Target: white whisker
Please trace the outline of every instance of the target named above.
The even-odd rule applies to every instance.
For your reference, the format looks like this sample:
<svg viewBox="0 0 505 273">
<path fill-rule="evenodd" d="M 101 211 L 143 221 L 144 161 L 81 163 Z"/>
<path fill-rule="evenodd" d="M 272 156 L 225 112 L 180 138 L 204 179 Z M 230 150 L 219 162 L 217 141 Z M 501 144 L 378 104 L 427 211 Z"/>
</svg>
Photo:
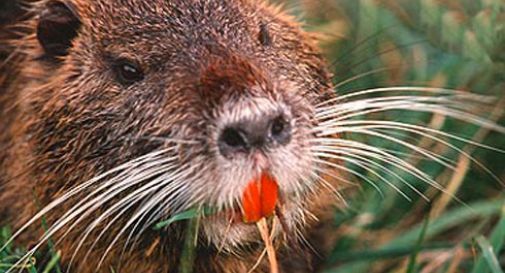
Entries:
<svg viewBox="0 0 505 273">
<path fill-rule="evenodd" d="M 414 145 L 406 146 L 402 144 L 409 142 L 404 142 L 397 139 L 388 137 L 392 130 L 395 130 L 407 132 L 419 135 L 435 141 L 457 152 L 467 158 L 472 162 L 480 167 L 496 181 L 503 185 L 503 181 L 487 167 L 462 149 L 436 136 L 434 136 L 437 134 L 469 144 L 498 152 L 505 153 L 505 151 L 486 145 L 482 144 L 440 131 L 415 125 L 401 123 L 397 122 L 381 121 L 377 121 L 355 121 L 343 122 L 343 126 L 336 125 L 339 133 L 344 132 L 340 129 L 346 128 L 345 130 L 350 132 L 368 134 L 360 130 L 364 130 L 367 132 L 375 132 L 379 134 L 369 134 L 378 137 L 397 143 L 425 156 L 429 154 L 429 159 L 437 158 L 436 162 L 451 169 L 455 169 L 454 161 L 448 161 L 454 163 L 451 164 L 441 156 L 428 150 L 420 148 Z M 320 135 L 334 135 L 336 132 L 328 128 L 328 131 Z M 422 131 L 426 131 L 435 134 L 431 135 Z M 351 125 L 358 125 L 361 124 L 365 124 L 366 125 L 354 126 L 348 126 Z M 379 130 L 381 129 L 385 129 L 387 131 Z"/>
<path fill-rule="evenodd" d="M 140 200 L 148 194 L 153 186 L 157 184 L 160 180 L 164 179 L 169 175 L 165 174 L 144 185 L 130 193 L 105 211 L 91 223 L 88 226 L 83 237 L 74 252 L 73 258 L 84 241 L 94 228 L 96 228 L 101 222 L 103 220 L 107 218 L 126 204 L 127 208 L 131 208 L 138 200 Z M 142 174 L 140 177 L 134 175 L 128 178 L 132 181 L 126 187 L 114 188 L 114 191 L 109 191 L 98 196 L 90 202 L 93 206 L 86 210 L 86 212 L 74 222 L 72 226 L 76 225 L 88 216 L 92 212 L 101 207 L 121 193 L 135 185 L 164 173 L 171 172 L 172 168 L 163 165 L 153 170 L 149 170 L 149 175 Z M 101 237 L 107 228 L 104 228 L 100 236 L 98 236 L 97 240 Z M 114 222 L 112 219 L 110 223 Z M 164 161 L 159 163 L 165 163 Z"/>
<path fill-rule="evenodd" d="M 343 156 L 341 156 L 323 151 L 317 151 L 313 152 L 315 155 L 320 157 L 341 160 L 352 164 L 362 168 L 369 172 L 391 187 L 401 195 L 408 201 L 412 201 L 412 199 L 399 189 L 397 186 L 390 182 L 383 176 L 370 166 L 374 166 L 374 164 L 364 161 Z"/>
<path fill-rule="evenodd" d="M 331 147 L 317 147 L 313 150 L 335 154 L 341 154 L 348 157 L 357 159 L 361 162 L 366 162 L 371 165 L 375 166 L 377 169 L 381 169 L 382 171 L 391 175 L 400 181 L 425 200 L 429 202 L 429 198 L 408 182 L 403 178 L 393 171 L 372 160 L 372 159 L 376 159 L 384 163 L 389 164 L 405 171 L 421 179 L 418 175 L 402 165 L 403 164 L 407 164 L 402 160 L 395 157 L 392 158 L 388 157 L 384 157 L 383 155 L 352 147 L 337 147 L 339 148 Z M 396 161 L 400 161 L 402 164 L 395 162 Z M 420 170 L 417 171 L 421 172 Z"/>
<path fill-rule="evenodd" d="M 489 98 L 491 97 L 472 94 L 464 91 L 451 89 L 441 88 L 426 87 L 406 86 L 399 86 L 395 87 L 387 87 L 367 89 L 361 91 L 357 91 L 346 95 L 342 95 L 317 104 L 315 108 L 319 108 L 325 105 L 332 104 L 343 101 L 347 100 L 354 97 L 372 94 L 382 93 L 397 92 L 422 92 L 435 94 L 446 95 L 454 95 L 463 96 L 476 101 L 487 102 L 493 99 Z"/>
<path fill-rule="evenodd" d="M 314 162 L 325 165 L 344 171 L 348 172 L 362 179 L 372 186 L 381 196 L 381 197 L 385 197 L 381 189 L 367 177 L 361 174 L 356 171 L 349 168 L 332 162 L 316 158 L 318 159 L 314 159 Z"/>
<path fill-rule="evenodd" d="M 43 217 L 49 212 L 72 197 L 109 176 L 115 173 L 119 173 L 118 177 L 125 171 L 153 160 L 154 158 L 161 157 L 163 154 L 173 150 L 175 148 L 169 148 L 162 150 L 156 151 L 134 159 L 125 163 L 73 188 L 62 196 L 53 201 L 34 216 L 13 235 L 6 244 L 7 245 L 24 231 L 32 224 Z M 48 229 L 35 246 L 18 260 L 6 273 L 12 272 L 12 268 L 14 268 L 25 260 L 30 257 L 52 236 L 72 219 L 79 215 L 79 212 L 90 206 L 85 206 L 75 211 L 72 209 L 65 214 L 65 216 L 60 219 Z M 93 192 L 98 192 L 117 181 L 116 179 L 112 178 L 98 188 Z M 88 195 L 85 200 L 90 198 Z"/>
<path fill-rule="evenodd" d="M 114 245 L 130 226 L 137 222 L 138 218 L 156 206 L 158 206 L 163 210 L 172 209 L 176 212 L 180 209 L 177 204 L 172 204 L 171 201 L 176 201 L 181 198 L 172 198 L 175 196 L 179 196 L 182 194 L 182 190 L 188 190 L 182 186 L 187 182 L 185 178 L 190 174 L 194 172 L 196 168 L 193 165 L 191 168 L 172 174 L 169 179 L 161 180 L 160 184 L 157 180 L 154 184 L 159 184 L 155 189 L 162 188 L 162 189 L 159 193 L 149 200 L 147 204 L 136 212 L 119 232 L 109 245 L 102 256 L 98 264 L 98 269 L 104 261 L 107 255 L 112 249 Z M 194 201 L 189 198 L 184 202 L 188 202 L 186 206 L 191 206 Z M 167 201 L 160 206 L 158 201 L 164 197 Z M 206 168 L 199 170 L 199 172 L 204 172 Z M 152 221 L 150 220 L 146 225 L 151 225 Z M 164 187 L 168 185 L 170 187 Z"/>
<path fill-rule="evenodd" d="M 363 151 L 370 151 L 385 158 L 389 159 L 389 163 L 394 165 L 409 173 L 419 179 L 426 182 L 432 186 L 438 189 L 443 190 L 441 186 L 430 178 L 428 175 L 418 169 L 414 166 L 407 162 L 379 148 L 358 142 L 354 141 L 338 139 L 322 139 L 321 142 L 328 142 L 339 145 L 342 145 L 353 148 L 357 148 Z M 331 145 L 330 148 L 334 148 Z"/>
<path fill-rule="evenodd" d="M 340 200 L 344 205 L 344 206 L 348 207 L 349 205 L 343 196 L 334 186 L 321 176 L 319 175 L 315 172 L 313 172 L 312 175 L 313 176 L 317 178 L 317 181 L 320 181 L 323 186 L 324 187 L 329 190 L 332 194 L 336 196 L 338 200 Z"/>
<path fill-rule="evenodd" d="M 363 125 L 371 125 L 376 126 L 376 128 L 394 129 L 406 131 L 417 134 L 430 137 L 430 135 L 420 133 L 420 131 L 424 131 L 449 138 L 478 147 L 490 150 L 501 153 L 505 153 L 505 150 L 494 147 L 487 145 L 481 143 L 439 130 L 412 124 L 392 121 L 370 120 L 351 120 L 347 121 L 341 121 L 333 123 L 327 127 L 326 127 L 324 131 L 321 130 L 320 136 L 330 135 L 346 132 L 338 129 L 344 129 L 345 131 L 346 126 Z M 431 138 L 435 138 L 432 135 Z"/>
</svg>

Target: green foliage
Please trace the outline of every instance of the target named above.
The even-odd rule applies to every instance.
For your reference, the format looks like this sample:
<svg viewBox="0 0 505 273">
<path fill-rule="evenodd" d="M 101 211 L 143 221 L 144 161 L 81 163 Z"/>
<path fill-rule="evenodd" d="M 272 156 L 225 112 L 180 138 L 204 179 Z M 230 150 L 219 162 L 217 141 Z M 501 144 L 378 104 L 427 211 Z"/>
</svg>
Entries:
<svg viewBox="0 0 505 273">
<path fill-rule="evenodd" d="M 325 33 L 327 38 L 321 42 L 325 53 L 332 63 L 338 94 L 346 94 L 369 88 L 384 86 L 430 86 L 457 89 L 497 97 L 495 109 L 482 110 L 483 116 L 505 125 L 503 113 L 505 102 L 505 2 L 498 0 L 461 0 L 455 1 L 433 0 L 378 0 L 302 1 L 292 0 L 288 6 L 305 19 L 309 30 Z M 345 191 L 350 206 L 337 212 L 335 230 L 340 237 L 327 263 L 327 272 L 357 273 L 368 272 L 436 272 L 440 273 L 461 272 L 495 272 L 497 266 L 505 264 L 503 234 L 505 230 L 503 219 L 497 223 L 505 199 L 503 187 L 488 173 L 474 163 L 465 165 L 458 153 L 438 146 L 421 138 L 418 143 L 456 162 L 456 169 L 451 170 L 428 160 L 417 160 L 408 155 L 404 157 L 446 188 L 448 192 L 443 193 L 428 186 L 400 170 L 393 170 L 429 198 L 427 202 L 413 192 L 396 177 L 383 173 L 384 177 L 412 199 L 408 201 L 368 171 L 351 165 L 347 166 L 376 182 L 382 193 L 357 178 L 362 187 Z M 494 147 L 505 148 L 505 136 L 447 118 L 438 123 L 435 116 L 419 113 L 389 112 L 375 118 L 433 127 L 469 139 L 475 139 Z M 505 154 L 476 148 L 464 143 L 448 140 L 452 144 L 468 152 L 503 181 L 505 177 Z M 345 137 L 386 149 L 409 152 L 390 142 L 352 134 Z M 429 216 L 430 220 L 422 244 L 418 244 L 423 220 Z M 461 183 L 455 183 L 458 173 L 464 174 Z M 413 136 L 403 133 L 397 137 L 405 140 Z M 446 198 L 452 194 L 457 198 Z"/>
<path fill-rule="evenodd" d="M 155 230 L 159 230 L 169 226 L 174 223 L 180 221 L 186 220 L 190 220 L 196 218 L 197 218 L 201 215 L 202 216 L 208 216 L 214 214 L 216 210 L 208 207 L 205 207 L 200 209 L 196 208 L 191 209 L 174 215 L 168 219 L 164 221 L 157 223 L 154 228 Z"/>
<path fill-rule="evenodd" d="M 12 243 L 7 244 L 12 234 L 9 228 L 3 226 L 0 230 L 0 246 L 2 246 L 0 253 L 0 272 L 6 272 L 10 268 L 24 255 L 24 251 L 12 245 Z M 17 269 L 25 269 L 26 272 L 33 273 L 37 272 L 35 265 L 36 261 L 35 259 L 31 259 L 28 263 L 15 267 Z"/>
<path fill-rule="evenodd" d="M 21 248 L 13 246 L 11 239 L 12 233 L 8 227 L 0 227 L 0 273 L 6 272 L 9 270 L 16 272 L 40 273 L 61 273 L 62 271 L 59 264 L 61 253 L 57 251 L 52 240 L 50 238 L 47 244 L 48 250 L 36 254 L 24 262 L 20 262 L 28 251 Z M 46 232 L 47 226 L 45 218 L 42 218 L 41 226 Z M 46 262 L 40 263 L 38 262 L 39 259 Z M 48 258 L 44 257 L 44 253 L 48 255 Z"/>
<path fill-rule="evenodd" d="M 490 238 L 490 242 L 482 236 L 477 237 L 477 241 L 482 251 L 482 255 L 474 265 L 472 273 L 487 273 L 491 268 L 493 273 L 498 273 L 502 272 L 499 265 L 498 258 L 496 257 L 496 253 L 500 253 L 504 246 L 505 240 L 505 206 L 503 206 L 501 213 L 501 219 L 492 232 Z"/>
</svg>

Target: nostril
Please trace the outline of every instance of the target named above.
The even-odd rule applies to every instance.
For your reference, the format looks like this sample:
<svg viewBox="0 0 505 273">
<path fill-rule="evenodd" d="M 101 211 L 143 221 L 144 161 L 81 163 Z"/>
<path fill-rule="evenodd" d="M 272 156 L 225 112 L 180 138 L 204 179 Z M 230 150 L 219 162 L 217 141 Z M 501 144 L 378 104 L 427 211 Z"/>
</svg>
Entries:
<svg viewBox="0 0 505 273">
<path fill-rule="evenodd" d="M 221 139 L 225 144 L 231 147 L 245 147 L 246 145 L 245 139 L 243 137 L 238 130 L 232 128 L 228 128 L 223 131 L 221 138 Z"/>
<path fill-rule="evenodd" d="M 278 116 L 280 117 L 277 117 L 271 122 L 270 133 L 273 139 L 279 143 L 279 144 L 284 145 L 288 143 L 290 141 L 291 137 L 291 130 L 289 122 L 282 116 Z"/>
<path fill-rule="evenodd" d="M 219 143 L 220 149 L 223 154 L 225 154 L 231 151 L 232 150 L 244 150 L 247 148 L 247 144 L 246 140 L 243 135 L 240 131 L 234 128 L 228 128 L 224 129 L 219 138 Z"/>
<path fill-rule="evenodd" d="M 277 136 L 283 133 L 285 129 L 286 125 L 284 119 L 281 117 L 279 117 L 273 120 L 271 127 L 271 132 L 273 136 Z"/>
</svg>

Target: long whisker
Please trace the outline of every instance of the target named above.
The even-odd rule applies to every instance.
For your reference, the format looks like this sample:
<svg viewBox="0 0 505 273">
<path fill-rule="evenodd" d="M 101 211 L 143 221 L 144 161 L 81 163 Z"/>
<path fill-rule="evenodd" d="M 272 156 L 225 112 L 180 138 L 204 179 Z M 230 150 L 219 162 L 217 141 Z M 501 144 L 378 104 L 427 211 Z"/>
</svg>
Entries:
<svg viewBox="0 0 505 273">
<path fill-rule="evenodd" d="M 460 95 L 442 96 L 431 96 L 409 95 L 397 95 L 395 96 L 391 96 L 375 98 L 366 98 L 353 101 L 345 101 L 332 106 L 326 106 L 317 108 L 315 118 L 318 120 L 322 120 L 326 118 L 334 118 L 338 117 L 345 120 L 342 116 L 349 113 L 358 113 L 358 111 L 373 110 L 396 106 L 400 107 L 410 103 L 416 103 L 420 105 L 444 107 L 449 110 L 464 110 L 471 112 L 477 105 L 480 107 L 486 103 L 482 103 L 476 102 Z M 417 111 L 422 109 L 413 108 L 409 111 Z"/>
<path fill-rule="evenodd" d="M 431 201 L 427 197 L 416 188 L 395 172 L 376 162 L 370 158 L 377 159 L 383 162 L 397 167 L 410 173 L 412 172 L 405 167 L 397 163 L 393 160 L 383 156 L 363 150 L 352 147 L 353 148 L 345 147 L 318 147 L 313 150 L 334 154 L 341 154 L 350 158 L 356 159 L 360 162 L 364 162 L 371 166 L 375 166 L 375 169 L 379 169 L 386 173 L 391 175 L 400 181 L 408 187 L 417 194 L 427 201 Z M 393 187 L 395 190 L 397 189 Z"/>
<path fill-rule="evenodd" d="M 414 144 L 416 140 L 423 138 L 428 139 L 465 157 L 483 169 L 497 181 L 505 186 L 503 182 L 492 171 L 470 155 L 467 151 L 446 140 L 454 140 L 473 146 L 499 152 L 505 154 L 505 150 L 486 145 L 473 140 L 439 130 L 414 124 L 383 120 L 377 120 L 376 115 L 398 110 L 402 111 L 435 114 L 505 134 L 505 128 L 483 117 L 483 109 L 490 108 L 496 102 L 495 98 L 471 94 L 464 91 L 440 88 L 399 86 L 393 87 L 367 89 L 349 94 L 336 97 L 322 102 L 317 105 L 315 110 L 314 121 L 317 125 L 311 129 L 316 138 L 311 141 L 316 145 L 312 149 L 315 156 L 344 161 L 363 168 L 368 171 L 376 169 L 388 174 L 400 181 L 423 198 L 430 201 L 425 195 L 391 170 L 385 166 L 395 167 L 443 192 L 464 205 L 453 193 L 448 192 L 428 175 L 398 156 L 401 152 L 373 146 L 361 142 L 346 140 L 340 137 L 349 134 L 355 134 L 384 140 L 413 152 L 408 154 L 409 158 L 420 155 L 422 159 L 432 161 L 451 170 L 455 170 L 455 161 L 449 158 Z M 378 95 L 386 92 L 386 96 L 366 98 L 369 95 Z M 325 162 L 332 167 L 337 168 L 336 164 Z M 384 181 L 383 177 L 371 172 L 375 176 Z M 372 114 L 376 119 L 369 120 Z M 405 197 L 403 193 L 395 188 L 401 194 Z"/>
<path fill-rule="evenodd" d="M 313 167 L 316 172 L 321 173 L 330 177 L 333 179 L 337 180 L 348 185 L 354 186 L 358 186 L 358 184 L 354 182 L 352 182 L 348 179 L 342 177 L 333 173 L 328 171 L 327 169 L 320 167 L 317 164 Z"/>
<path fill-rule="evenodd" d="M 153 162 L 149 162 L 144 166 L 139 167 L 134 170 L 130 170 L 125 174 L 120 176 L 121 182 L 116 183 L 110 188 L 104 191 L 98 189 L 89 194 L 88 196 L 79 202 L 66 212 L 54 226 L 65 220 L 70 220 L 74 218 L 74 215 L 80 215 L 80 216 L 69 229 L 73 228 L 78 223 L 85 219 L 89 214 L 103 205 L 127 189 L 132 187 L 145 180 L 167 171 L 168 168 L 157 167 L 156 164 L 166 164 L 176 159 L 173 157 L 171 158 L 164 158 Z M 113 181 L 117 181 L 116 177 Z M 107 183 L 111 183 L 110 179 Z"/>
<path fill-rule="evenodd" d="M 442 187 L 435 182 L 427 175 L 406 161 L 405 161 L 382 149 L 356 141 L 340 139 L 331 139 L 319 139 L 319 145 L 324 145 L 323 147 L 327 147 L 331 149 L 339 149 L 348 147 L 360 150 L 355 152 L 371 152 L 380 159 L 384 158 L 388 159 L 389 163 L 394 165 L 409 173 L 419 179 L 425 181 L 431 185 L 437 187 Z M 325 143 L 328 143 L 333 146 L 324 146 Z M 320 146 L 317 146 L 313 149 L 316 149 Z M 426 150 L 427 153 L 430 152 Z"/>
<path fill-rule="evenodd" d="M 395 129 L 411 132 L 417 134 L 424 136 L 429 137 L 440 143 L 441 139 L 421 132 L 423 131 L 437 135 L 439 135 L 459 141 L 465 143 L 478 147 L 490 150 L 501 153 L 505 153 L 505 150 L 494 147 L 465 138 L 439 130 L 412 124 L 392 121 L 372 120 L 351 120 L 349 121 L 341 121 L 333 123 L 326 127 L 322 126 L 313 130 L 317 131 L 321 131 L 320 136 L 324 136 L 341 133 L 345 132 L 346 126 L 367 125 L 376 126 L 376 128 Z"/>
<path fill-rule="evenodd" d="M 86 233 L 88 235 L 104 219 L 115 212 L 118 208 L 123 208 L 122 212 L 126 212 L 139 202 L 147 199 L 145 197 L 164 187 L 167 187 L 171 190 L 176 189 L 180 187 L 180 183 L 177 183 L 178 179 L 187 175 L 188 171 L 183 171 L 171 173 L 168 173 L 151 181 L 143 186 L 130 193 L 120 201 L 112 206 L 99 217 L 102 219 L 97 219 L 91 224 Z M 135 222 L 138 216 L 144 209 L 139 209 L 130 219 L 125 225 L 122 230 L 126 230 L 133 222 Z M 113 241 L 102 258 L 101 262 L 104 260 L 108 250 L 112 249 L 112 245 L 119 239 L 119 234 Z M 93 248 L 103 235 L 103 230 L 100 235 L 96 237 L 92 245 Z M 118 213 L 115 218 L 109 221 L 109 225 L 113 224 L 115 220 L 121 216 L 121 213 Z M 92 248 L 90 248 L 86 254 L 85 259 L 91 252 Z M 84 242 L 87 236 L 80 240 Z M 98 266 L 100 268 L 101 263 Z"/>
<path fill-rule="evenodd" d="M 389 181 L 372 167 L 370 167 L 374 165 L 373 164 L 360 160 L 350 158 L 350 157 L 341 156 L 330 153 L 323 151 L 314 151 L 313 153 L 317 156 L 325 158 L 335 159 L 347 162 L 357 166 L 364 169 L 372 174 L 391 187 L 401 195 L 408 201 L 412 201 L 412 199 L 408 196 L 395 185 L 393 184 Z"/>
<path fill-rule="evenodd" d="M 82 206 L 81 207 L 74 205 L 74 207 L 68 211 L 55 223 L 48 229 L 35 246 L 22 257 L 15 266 L 30 257 L 52 236 L 69 222 L 81 213 L 90 208 L 93 202 L 85 204 L 93 195 L 102 191 L 108 187 L 114 185 L 119 181 L 126 178 L 128 173 L 131 175 L 130 171 L 159 158 L 162 158 L 163 154 L 174 150 L 176 148 L 174 147 L 169 148 L 153 152 L 134 159 L 96 177 L 88 181 L 73 188 L 59 198 L 52 202 L 44 208 L 31 219 L 10 238 L 11 241 L 15 238 L 37 220 L 40 219 L 50 211 L 77 194 L 96 184 L 115 173 L 119 173 L 114 178 L 109 179 L 96 188 L 92 193 L 88 195 L 77 204 Z M 11 272 L 12 268 L 7 271 L 7 272 Z"/>
<path fill-rule="evenodd" d="M 397 86 L 393 87 L 387 87 L 367 89 L 361 91 L 357 91 L 349 94 L 338 96 L 334 98 L 324 101 L 316 105 L 316 110 L 326 105 L 327 106 L 331 107 L 335 105 L 338 105 L 337 102 L 345 101 L 355 97 L 373 94 L 387 93 L 402 92 L 408 92 L 425 93 L 441 95 L 455 95 L 472 100 L 479 102 L 488 103 L 493 98 L 491 97 L 473 94 L 464 91 L 451 89 L 441 88 L 426 87 L 410 86 Z"/>
<path fill-rule="evenodd" d="M 467 122 L 470 122 L 487 127 L 500 132 L 504 129 L 481 117 L 471 113 L 471 109 L 464 109 L 469 107 L 463 105 L 457 98 L 451 97 L 435 97 L 413 96 L 395 96 L 397 97 L 384 98 L 364 99 L 352 102 L 343 103 L 338 106 L 334 107 L 321 108 L 316 114 L 315 118 L 321 122 L 327 123 L 326 118 L 334 121 L 347 120 L 354 117 L 363 116 L 369 114 L 385 112 L 393 110 L 399 110 L 415 112 L 436 113 L 443 114 L 450 117 Z"/>
<path fill-rule="evenodd" d="M 163 190 L 158 193 L 151 196 L 138 212 L 139 218 L 127 238 L 122 251 L 123 254 L 129 242 L 132 238 L 133 234 L 143 220 L 148 216 L 150 217 L 148 218 L 138 232 L 133 241 L 131 251 L 140 238 L 140 235 L 147 229 L 156 221 L 161 219 L 169 213 L 176 213 L 182 208 L 189 207 L 200 202 L 200 198 L 196 196 L 189 197 L 186 204 L 181 204 L 173 203 L 173 196 L 180 194 L 186 196 L 190 196 L 184 192 L 185 188 L 181 187 L 187 183 L 187 179 L 182 177 L 177 181 L 173 181 L 174 186 L 172 189 L 168 188 Z M 194 166 L 191 171 L 198 170 L 198 172 L 191 175 L 192 180 L 196 180 L 198 176 L 206 171 L 206 167 L 200 168 Z M 155 206 L 157 209 L 148 214 Z"/>
<path fill-rule="evenodd" d="M 335 83 L 334 89 L 338 89 L 338 88 L 343 86 L 351 82 L 353 82 L 368 76 L 376 74 L 390 70 L 394 69 L 394 67 L 384 67 L 382 68 L 374 69 L 354 76 L 344 80 L 340 81 L 336 84 Z"/>
<path fill-rule="evenodd" d="M 315 161 L 313 162 L 321 164 L 347 172 L 348 172 L 362 179 L 370 185 L 379 193 L 381 197 L 385 197 L 381 189 L 373 182 L 370 179 L 354 170 L 350 168 L 334 163 L 333 162 L 317 158 L 313 160 Z"/>
<path fill-rule="evenodd" d="M 15 233 L 14 233 L 0 250 L 1 251 L 23 232 L 31 225 L 36 221 L 41 219 L 45 215 L 57 207 L 64 202 L 68 200 L 72 197 L 109 176 L 115 173 L 121 172 L 135 166 L 141 165 L 142 163 L 150 161 L 153 158 L 160 156 L 165 153 L 173 149 L 166 149 L 164 150 L 156 151 L 137 158 L 123 164 L 85 182 L 71 189 L 60 197 L 50 203 L 29 220 Z"/>
<path fill-rule="evenodd" d="M 191 167 L 190 169 L 182 170 L 174 175 L 170 180 L 153 183 L 159 185 L 152 192 L 156 192 L 157 188 L 162 190 L 148 200 L 148 202 L 138 210 L 118 233 L 114 239 L 109 245 L 102 256 L 98 265 L 99 268 L 109 253 L 112 249 L 114 245 L 128 228 L 137 222 L 148 212 L 157 206 L 160 209 L 156 210 L 165 212 L 169 210 L 175 212 L 175 213 L 182 208 L 188 208 L 199 202 L 200 200 L 192 198 L 186 194 L 182 193 L 188 189 L 183 187 L 187 182 L 185 178 L 196 170 L 196 167 Z M 162 215 L 161 214 L 156 217 L 152 217 L 147 220 L 147 222 L 137 236 L 140 236 L 148 226 L 152 225 L 155 219 L 160 219 Z M 185 199 L 184 203 L 179 204 L 171 202 L 177 201 L 173 196 L 180 196 L 183 195 L 189 197 Z M 197 176 L 206 171 L 205 168 L 199 170 L 195 175 Z M 163 199 L 167 200 L 160 205 L 160 201 Z M 128 243 L 128 239 L 125 245 Z"/>
<path fill-rule="evenodd" d="M 338 126 L 338 131 L 344 128 L 348 132 L 367 134 L 363 130 L 367 132 L 376 132 L 377 134 L 370 133 L 369 135 L 371 135 L 385 139 L 404 146 L 411 149 L 416 152 L 422 151 L 422 155 L 426 156 L 428 153 L 430 159 L 437 158 L 436 162 L 451 169 L 455 169 L 454 165 L 446 163 L 443 157 L 425 149 L 420 148 L 414 145 L 407 146 L 403 144 L 408 142 L 399 142 L 398 139 L 389 137 L 391 130 L 395 130 L 407 132 L 419 135 L 433 140 L 438 143 L 440 143 L 464 156 L 480 167 L 496 181 L 501 184 L 504 185 L 502 180 L 488 168 L 465 151 L 462 149 L 436 136 L 438 134 L 480 147 L 492 150 L 498 152 L 505 153 L 505 151 L 497 148 L 492 147 L 453 135 L 436 130 L 420 126 L 386 121 L 350 121 L 345 123 L 354 125 L 357 124 L 364 124 L 366 125 L 352 126 Z M 433 135 L 423 132 L 426 131 L 435 134 Z M 328 132 L 330 135 L 336 132 Z M 379 130 L 381 129 L 386 129 L 387 131 Z"/>
<path fill-rule="evenodd" d="M 124 186 L 116 188 L 116 187 L 96 197 L 85 205 L 92 204 L 94 205 L 85 211 L 81 217 L 74 221 L 72 227 L 76 225 L 89 215 L 92 212 L 105 204 L 124 191 L 145 181 L 164 173 L 166 173 L 160 177 L 165 178 L 167 173 L 171 172 L 174 166 L 166 166 L 162 164 L 168 162 L 157 162 L 163 165 L 158 166 L 154 169 L 148 169 L 148 174 L 141 173 L 141 175 L 132 175 L 129 179 L 131 182 Z M 104 212 L 89 225 L 83 237 L 75 251 L 73 256 L 75 256 L 85 239 L 89 234 L 95 228 L 104 220 L 126 203 L 127 204 L 128 199 L 133 196 L 138 199 L 144 198 L 144 194 L 143 190 L 147 190 L 161 178 L 157 178 L 153 180 L 156 182 L 150 182 L 129 194 L 109 208 Z M 136 202 L 132 202 L 132 206 Z"/>
<path fill-rule="evenodd" d="M 319 175 L 315 172 L 312 173 L 312 174 L 323 186 L 324 187 L 329 190 L 332 194 L 336 196 L 338 200 L 343 201 L 341 202 L 345 205 L 343 206 L 349 206 L 349 205 L 343 196 L 334 186 L 321 176 Z"/>
</svg>

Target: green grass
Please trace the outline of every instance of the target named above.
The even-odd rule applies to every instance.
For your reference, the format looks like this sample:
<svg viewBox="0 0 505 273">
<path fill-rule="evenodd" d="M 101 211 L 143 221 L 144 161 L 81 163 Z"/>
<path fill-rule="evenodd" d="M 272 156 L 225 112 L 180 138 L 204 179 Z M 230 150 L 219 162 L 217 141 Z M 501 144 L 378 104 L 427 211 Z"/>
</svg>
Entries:
<svg viewBox="0 0 505 273">
<path fill-rule="evenodd" d="M 456 1 L 412 0 L 388 1 L 362 0 L 290 1 L 289 7 L 307 21 L 308 29 L 325 33 L 328 38 L 322 44 L 328 59 L 334 61 L 335 83 L 339 86 L 337 93 L 344 94 L 379 86 L 418 85 L 470 90 L 475 93 L 497 97 L 497 107 L 484 115 L 500 124 L 505 124 L 503 112 L 505 99 L 505 3 L 501 1 L 460 0 Z M 464 272 L 495 272 L 505 265 L 503 207 L 505 201 L 504 188 L 475 164 L 466 162 L 456 154 L 444 149 L 436 151 L 458 162 L 456 170 L 449 170 L 429 161 L 411 161 L 461 200 L 461 203 L 447 195 L 424 185 L 399 170 L 394 171 L 431 198 L 429 203 L 416 196 L 395 177 L 387 176 L 389 181 L 407 193 L 413 200 L 408 202 L 391 188 L 380 186 L 383 197 L 374 188 L 363 183 L 360 188 L 343 191 L 349 202 L 349 207 L 336 212 L 335 231 L 339 238 L 327 262 L 326 273 L 399 272 L 434 272 L 441 273 Z M 478 127 L 445 118 L 439 129 L 477 140 L 495 147 L 505 148 L 505 137 Z M 472 155 L 486 166 L 503 181 L 505 177 L 505 155 L 456 142 L 450 142 Z M 426 114 L 391 112 L 379 117 L 388 120 L 430 125 L 435 117 Z M 398 149 L 392 144 L 365 137 L 348 135 L 348 137 L 383 148 Z M 374 182 L 381 183 L 370 173 L 356 168 Z M 357 75 L 364 75 L 361 79 L 349 80 Z M 423 235 L 423 225 L 427 220 L 428 224 Z M 431 144 L 426 147 L 437 148 Z M 398 136 L 405 139 L 408 135 Z"/>
<path fill-rule="evenodd" d="M 496 254 L 501 252 L 504 247 L 505 239 L 505 205 L 501 211 L 501 218 L 491 234 L 489 241 L 483 236 L 478 236 L 476 239 L 479 246 L 481 248 L 482 254 L 474 265 L 472 273 L 488 272 L 499 273 L 504 272 L 500 268 L 498 259 L 496 258 Z"/>
<path fill-rule="evenodd" d="M 56 250 L 53 242 L 50 239 L 47 244 L 48 250 L 42 253 L 38 253 L 26 263 L 19 265 L 16 263 L 27 253 L 24 248 L 15 246 L 11 243 L 9 243 L 12 233 L 8 227 L 2 227 L 0 230 L 0 249 L 3 249 L 0 252 L 0 273 L 5 272 L 11 268 L 22 269 L 21 272 L 36 273 L 61 273 L 62 271 L 60 267 L 59 262 L 61 255 L 60 251 Z M 42 220 L 42 227 L 47 231 L 45 220 Z M 15 270 L 14 272 L 19 272 Z"/>
<path fill-rule="evenodd" d="M 319 0 L 292 0 L 285 3 L 291 12 L 305 19 L 309 30 L 324 33 L 326 38 L 321 44 L 333 70 L 339 95 L 367 88 L 397 85 L 417 85 L 453 88 L 496 97 L 500 102 L 495 115 L 489 113 L 488 118 L 505 126 L 504 113 L 498 113 L 505 101 L 505 3 L 500 0 L 468 0 L 446 1 L 424 0 Z M 396 178 L 389 176 L 388 180 L 410 196 L 413 201 L 407 201 L 390 187 L 380 185 L 383 196 L 372 187 L 356 179 L 362 187 L 342 190 L 349 203 L 348 207 L 335 212 L 335 232 L 339 238 L 326 263 L 325 273 L 381 273 L 398 272 L 419 273 L 423 272 L 448 273 L 462 272 L 483 273 L 502 273 L 505 262 L 505 196 L 503 187 L 474 163 L 466 163 L 454 153 L 442 148 L 439 152 L 459 163 L 456 171 L 446 169 L 432 162 L 411 159 L 413 163 L 451 191 L 461 202 L 410 177 L 399 170 L 394 170 L 431 199 L 429 203 L 414 194 Z M 478 127 L 447 119 L 438 128 L 497 147 L 505 149 L 505 136 Z M 470 153 L 501 179 L 505 181 L 505 155 L 456 142 L 451 143 Z M 58 252 L 53 250 L 51 255 L 34 260 L 26 266 L 27 272 L 58 273 Z M 392 112 L 384 114 L 383 119 L 432 125 L 435 117 L 425 114 Z M 4 272 L 24 251 L 11 245 L 0 253 L 0 273 Z M 348 137 L 383 148 L 397 148 L 388 143 L 368 138 L 349 135 Z M 10 232 L 7 227 L 0 229 L 0 246 L 9 238 Z M 188 219 L 193 214 L 189 213 L 168 221 Z M 356 169 L 372 180 L 377 180 L 372 174 Z M 360 79 L 348 80 L 357 75 L 363 75 Z M 437 148 L 433 143 L 427 142 L 428 147 Z M 193 253 L 187 252 L 189 264 Z M 409 135 L 398 136 L 406 139 Z"/>
<path fill-rule="evenodd" d="M 5 249 L 0 252 L 0 272 L 5 272 L 15 264 L 18 260 L 18 259 L 24 255 L 24 250 L 16 247 L 11 244 L 6 245 L 7 241 L 8 241 L 12 234 L 8 227 L 0 228 L 0 245 L 5 246 Z M 31 273 L 37 272 L 36 265 L 36 259 L 32 259 L 28 264 L 21 266 Z"/>
</svg>

